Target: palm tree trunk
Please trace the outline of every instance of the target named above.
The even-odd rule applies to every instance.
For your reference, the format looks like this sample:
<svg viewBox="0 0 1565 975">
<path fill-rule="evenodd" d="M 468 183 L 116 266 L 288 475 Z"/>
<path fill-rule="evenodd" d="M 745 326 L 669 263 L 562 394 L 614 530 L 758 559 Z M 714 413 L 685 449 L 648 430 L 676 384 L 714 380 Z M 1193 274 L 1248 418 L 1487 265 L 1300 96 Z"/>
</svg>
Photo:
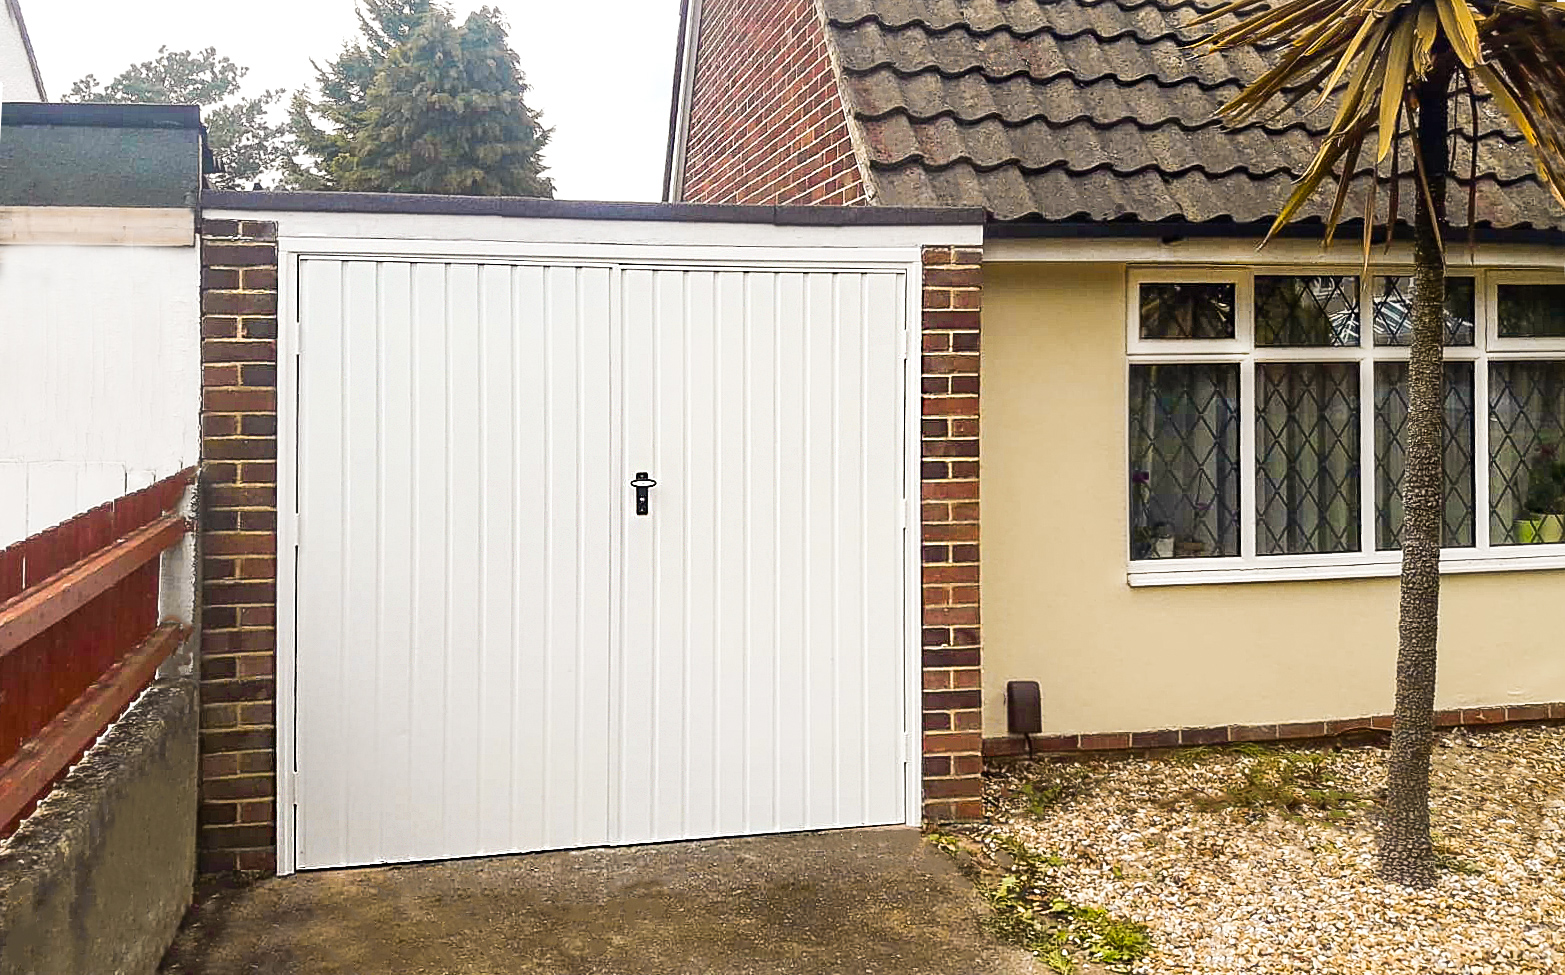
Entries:
<svg viewBox="0 0 1565 975">
<path fill-rule="evenodd" d="M 1406 461 L 1403 485 L 1402 565 L 1394 731 L 1388 769 L 1388 790 L 1379 848 L 1379 870 L 1384 878 L 1409 886 L 1426 887 L 1435 883 L 1436 869 L 1430 834 L 1429 788 L 1435 694 L 1444 471 L 1443 430 L 1444 379 L 1443 360 L 1445 269 L 1438 228 L 1443 222 L 1447 186 L 1448 94 L 1450 74 L 1437 72 L 1419 84 L 1415 133 L 1429 181 L 1431 201 L 1417 192 Z"/>
</svg>

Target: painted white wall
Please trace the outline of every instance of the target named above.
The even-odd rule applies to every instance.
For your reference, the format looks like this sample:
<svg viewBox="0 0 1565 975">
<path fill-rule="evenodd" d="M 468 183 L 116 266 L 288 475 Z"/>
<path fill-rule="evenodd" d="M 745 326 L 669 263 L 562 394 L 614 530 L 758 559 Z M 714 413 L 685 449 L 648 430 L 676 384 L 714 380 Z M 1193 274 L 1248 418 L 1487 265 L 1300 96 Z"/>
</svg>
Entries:
<svg viewBox="0 0 1565 975">
<path fill-rule="evenodd" d="M 199 456 L 199 250 L 194 247 L 17 245 L 0 247 L 0 547 L 59 523 L 75 514 L 195 464 Z"/>
<path fill-rule="evenodd" d="M 25 101 L 44 101 L 44 94 L 37 84 L 23 38 L 21 25 L 17 21 L 9 4 L 0 0 L 0 100 L 16 102 Z"/>
</svg>

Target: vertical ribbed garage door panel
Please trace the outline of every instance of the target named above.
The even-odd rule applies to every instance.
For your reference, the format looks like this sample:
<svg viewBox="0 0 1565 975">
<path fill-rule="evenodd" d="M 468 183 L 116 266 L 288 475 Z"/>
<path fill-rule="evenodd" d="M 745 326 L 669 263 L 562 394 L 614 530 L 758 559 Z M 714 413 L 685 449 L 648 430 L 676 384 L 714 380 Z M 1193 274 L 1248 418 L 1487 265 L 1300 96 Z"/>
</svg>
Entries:
<svg viewBox="0 0 1565 975">
<path fill-rule="evenodd" d="M 423 859 L 607 842 L 607 751 L 601 707 L 582 703 L 608 681 L 610 471 L 609 380 L 610 270 L 602 268 L 309 260 L 301 264 L 300 505 L 298 620 L 299 866 L 312 867 Z"/>
<path fill-rule="evenodd" d="M 900 278 L 890 275 L 627 269 L 623 294 L 623 469 L 655 477 L 650 517 L 621 512 L 625 550 L 620 652 L 623 661 L 621 835 L 623 842 L 902 821 L 902 619 Z"/>
<path fill-rule="evenodd" d="M 498 262 L 308 258 L 300 262 L 301 355 L 298 378 L 297 865 L 308 868 L 904 821 L 904 602 L 902 337 L 906 280 L 900 273 L 548 266 Z M 643 469 L 656 479 L 649 516 L 636 516 L 630 478 Z"/>
<path fill-rule="evenodd" d="M 861 541 L 863 565 L 862 640 L 858 664 L 863 669 L 866 706 L 863 711 L 865 819 L 877 822 L 902 822 L 906 815 L 906 776 L 903 761 L 919 762 L 919 750 L 908 743 L 901 732 L 909 666 L 905 651 L 906 599 L 918 599 L 906 593 L 904 522 L 909 512 L 901 500 L 906 482 L 904 431 L 906 421 L 902 351 L 906 347 L 903 326 L 905 287 L 902 277 L 881 274 L 863 276 L 862 363 L 864 382 L 861 392 L 864 534 Z"/>
<path fill-rule="evenodd" d="M 413 432 L 410 476 L 412 507 L 407 554 L 412 579 L 410 660 L 412 677 L 408 701 L 411 735 L 407 775 L 413 802 L 411 818 L 390 828 L 402 836 L 401 857 L 388 850 L 385 859 L 412 859 L 444 843 L 445 805 L 443 762 L 448 608 L 446 599 L 447 561 L 446 515 L 451 497 L 446 463 L 449 422 L 446 400 L 447 336 L 445 266 L 415 263 L 410 270 L 412 332 L 411 388 L 408 409 Z M 326 530 L 312 531 L 308 501 L 301 497 L 300 612 L 312 587 L 305 567 L 317 564 L 309 546 Z M 308 660 L 318 649 L 305 639 L 307 631 L 301 618 L 298 650 L 301 693 L 310 669 Z M 312 435 L 308 384 L 302 390 L 300 443 Z M 316 341 L 316 334 L 330 331 L 330 322 L 303 319 L 305 348 Z M 323 745 L 300 738 L 301 786 L 308 788 L 309 751 Z M 300 826 L 301 866 L 310 847 L 308 830 Z M 304 356 L 302 375 L 315 376 L 312 350 Z M 301 802 L 300 822 L 307 823 L 309 801 Z M 320 377 L 323 385 L 331 383 L 329 374 Z"/>
<path fill-rule="evenodd" d="M 345 863 L 349 786 L 343 750 L 338 747 L 345 729 L 342 710 L 343 670 L 348 658 L 346 634 L 348 614 L 344 605 L 343 552 L 346 533 L 341 530 L 347 474 L 341 460 L 345 436 L 342 398 L 344 305 L 345 281 L 341 262 L 304 262 L 300 268 L 301 319 L 324 324 L 309 334 L 313 347 L 306 372 L 301 355 L 298 484 L 301 535 L 310 529 L 309 518 L 331 521 L 333 528 L 308 539 L 309 562 L 300 561 L 296 607 L 298 658 L 296 735 L 301 773 L 313 765 L 318 783 L 316 795 L 299 795 L 299 832 L 312 837 L 308 849 L 300 842 L 300 865 Z"/>
</svg>

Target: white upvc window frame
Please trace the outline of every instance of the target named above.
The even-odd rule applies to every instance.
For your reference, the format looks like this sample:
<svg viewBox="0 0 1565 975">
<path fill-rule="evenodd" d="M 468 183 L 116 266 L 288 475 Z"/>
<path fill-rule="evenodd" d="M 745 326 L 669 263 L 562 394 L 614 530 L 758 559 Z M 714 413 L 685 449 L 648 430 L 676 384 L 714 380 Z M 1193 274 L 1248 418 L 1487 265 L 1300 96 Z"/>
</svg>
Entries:
<svg viewBox="0 0 1565 975">
<path fill-rule="evenodd" d="M 1159 270 L 1157 274 L 1139 274 L 1132 272 L 1129 294 L 1127 324 L 1127 344 L 1133 354 L 1174 356 L 1176 361 L 1182 361 L 1193 355 L 1200 357 L 1203 362 L 1211 355 L 1243 355 L 1253 346 L 1253 269 L 1228 267 L 1180 267 Z M 1232 284 L 1235 290 L 1235 336 L 1229 339 L 1142 339 L 1140 332 L 1140 284 L 1202 284 Z"/>
<path fill-rule="evenodd" d="M 1376 521 L 1375 364 L 1409 360 L 1408 346 L 1374 345 L 1374 279 L 1412 275 L 1412 267 L 1401 265 L 1372 266 L 1367 277 L 1361 265 L 1323 266 L 1190 267 L 1134 266 L 1127 267 L 1126 366 L 1122 401 L 1128 402 L 1131 369 L 1140 365 L 1238 363 L 1240 399 L 1239 556 L 1132 560 L 1129 556 L 1133 487 L 1126 478 L 1122 543 L 1130 586 L 1150 586 L 1397 576 L 1401 569 L 1401 551 L 1377 549 Z M 1353 552 L 1262 556 L 1257 550 L 1256 421 L 1256 366 L 1267 362 L 1355 362 L 1359 364 L 1360 484 L 1360 549 Z M 1491 540 L 1489 362 L 1512 360 L 1565 360 L 1565 339 L 1502 339 L 1498 337 L 1497 298 L 1500 284 L 1565 284 L 1565 275 L 1558 269 L 1512 269 L 1452 268 L 1451 277 L 1475 277 L 1474 345 L 1445 347 L 1446 361 L 1473 364 L 1474 546 L 1442 550 L 1442 573 L 1565 569 L 1565 544 L 1497 545 Z M 1360 343 L 1355 347 L 1255 347 L 1255 277 L 1304 275 L 1359 277 Z M 1235 340 L 1149 340 L 1140 338 L 1140 287 L 1146 283 L 1236 283 Z M 1122 418 L 1122 457 L 1130 457 L 1130 423 Z"/>
<path fill-rule="evenodd" d="M 1553 359 L 1565 357 L 1565 338 L 1508 338 L 1499 336 L 1498 307 L 1499 288 L 1504 285 L 1565 285 L 1565 277 L 1558 272 L 1509 270 L 1497 270 L 1488 272 L 1486 285 L 1483 290 L 1485 303 L 1495 311 L 1484 332 L 1488 347 L 1497 357 L 1507 353 L 1516 353 L 1509 358 L 1534 359 Z"/>
</svg>

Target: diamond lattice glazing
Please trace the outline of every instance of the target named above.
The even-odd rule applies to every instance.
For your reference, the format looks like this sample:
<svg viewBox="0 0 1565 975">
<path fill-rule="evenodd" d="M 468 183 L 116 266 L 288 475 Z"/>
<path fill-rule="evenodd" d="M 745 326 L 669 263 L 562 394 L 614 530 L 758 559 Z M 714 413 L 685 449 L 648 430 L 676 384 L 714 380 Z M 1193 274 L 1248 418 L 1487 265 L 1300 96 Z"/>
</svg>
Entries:
<svg viewBox="0 0 1565 975">
<path fill-rule="evenodd" d="M 1446 547 L 1472 547 L 1475 543 L 1474 461 L 1474 376 L 1472 363 L 1447 363 L 1445 367 L 1444 454 L 1445 478 L 1442 545 Z M 1400 494 L 1405 468 L 1408 403 L 1408 365 L 1404 362 L 1380 362 L 1375 366 L 1376 494 L 1376 547 L 1381 550 L 1398 550 L 1404 515 Z"/>
<path fill-rule="evenodd" d="M 1131 369 L 1130 402 L 1131 557 L 1135 559 L 1239 555 L 1239 474 L 1238 367 L 1232 364 L 1137 365 Z"/>
<path fill-rule="evenodd" d="M 1565 361 L 1510 361 L 1490 363 L 1489 418 L 1490 455 L 1491 543 L 1495 545 L 1525 544 L 1544 540 L 1536 526 L 1543 515 L 1565 514 L 1565 495 L 1555 488 L 1565 443 Z"/>
<path fill-rule="evenodd" d="M 1272 363 L 1257 365 L 1257 551 L 1264 555 L 1358 551 L 1360 547 L 1359 385 L 1357 363 Z"/>
<path fill-rule="evenodd" d="M 1256 345 L 1262 347 L 1355 347 L 1359 345 L 1360 321 L 1357 276 L 1274 276 L 1258 275 L 1255 279 L 1255 305 Z"/>
</svg>

